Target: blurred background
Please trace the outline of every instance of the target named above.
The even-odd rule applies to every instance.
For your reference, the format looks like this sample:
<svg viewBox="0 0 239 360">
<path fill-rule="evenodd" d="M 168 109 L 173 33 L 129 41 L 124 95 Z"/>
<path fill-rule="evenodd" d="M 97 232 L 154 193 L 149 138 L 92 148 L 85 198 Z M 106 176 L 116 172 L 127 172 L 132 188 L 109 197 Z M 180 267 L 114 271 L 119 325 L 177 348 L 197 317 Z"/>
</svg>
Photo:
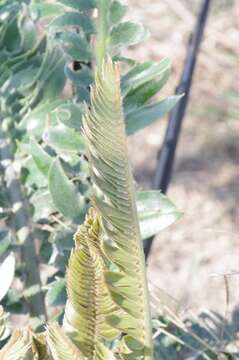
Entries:
<svg viewBox="0 0 239 360">
<path fill-rule="evenodd" d="M 189 106 L 186 114 L 180 139 L 171 184 L 167 194 L 184 214 L 181 220 L 159 235 L 154 243 L 149 262 L 149 275 L 152 282 L 182 302 L 183 306 L 199 312 L 206 307 L 224 314 L 227 308 L 226 303 L 225 274 L 229 285 L 229 302 L 231 310 L 239 300 L 239 214 L 239 96 L 237 92 L 239 88 L 239 0 L 214 0 L 212 4 L 196 69 Z M 130 18 L 144 23 L 151 33 L 151 37 L 142 45 L 130 51 L 130 55 L 140 60 L 158 60 L 168 56 L 173 62 L 173 73 L 164 93 L 171 95 L 179 81 L 190 35 L 194 27 L 200 4 L 199 0 L 146 0 L 142 2 L 134 0 L 124 1 L 130 8 Z M 139 188 L 152 188 L 152 181 L 156 166 L 157 155 L 163 140 L 167 123 L 166 117 L 142 132 L 130 138 L 130 152 Z"/>
</svg>

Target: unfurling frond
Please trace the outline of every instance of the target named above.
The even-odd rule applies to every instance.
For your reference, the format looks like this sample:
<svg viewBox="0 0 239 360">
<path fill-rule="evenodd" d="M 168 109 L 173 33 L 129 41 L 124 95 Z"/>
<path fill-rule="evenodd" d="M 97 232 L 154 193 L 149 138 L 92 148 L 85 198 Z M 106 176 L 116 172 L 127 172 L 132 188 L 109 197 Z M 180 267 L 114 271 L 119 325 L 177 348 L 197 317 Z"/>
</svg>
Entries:
<svg viewBox="0 0 239 360">
<path fill-rule="evenodd" d="M 27 330 L 15 330 L 12 335 L 11 338 L 8 342 L 3 348 L 0 352 L 0 359 L 3 360 L 28 360 L 33 359 L 33 355 L 31 347 L 32 342 L 31 339 L 31 334 L 30 330 L 26 329 Z"/>
<path fill-rule="evenodd" d="M 140 347 L 141 355 L 135 358 L 147 360 L 152 358 L 151 318 L 149 309 L 148 294 L 145 271 L 145 264 L 142 241 L 140 236 L 135 197 L 135 193 L 132 173 L 128 159 L 127 146 L 120 88 L 120 77 L 118 67 L 108 60 L 98 71 L 95 78 L 95 85 L 91 93 L 91 108 L 86 114 L 84 122 L 84 130 L 87 144 L 91 174 L 94 187 L 93 203 L 101 217 L 105 234 L 108 240 L 104 245 L 105 252 L 118 270 L 114 272 L 107 272 L 106 279 L 115 303 L 125 312 L 124 316 L 113 315 L 107 318 L 109 323 L 128 335 L 127 342 L 132 358 Z"/>
<path fill-rule="evenodd" d="M 64 330 L 87 358 L 92 360 L 104 358 L 100 355 L 107 351 L 103 346 L 99 347 L 99 343 L 102 343 L 104 339 L 111 340 L 118 336 L 119 332 L 106 323 L 106 317 L 116 312 L 116 306 L 112 300 L 104 279 L 105 265 L 100 242 L 101 230 L 99 217 L 93 209 L 91 208 L 84 224 L 80 226 L 75 236 L 75 248 L 72 253 L 69 261 L 69 265 L 67 273 L 67 284 L 68 300 L 66 305 L 65 314 L 63 325 Z"/>
<path fill-rule="evenodd" d="M 86 360 L 86 359 L 72 341 L 68 338 L 58 324 L 51 324 L 47 329 L 47 342 L 49 346 L 51 354 L 54 360 Z"/>
</svg>

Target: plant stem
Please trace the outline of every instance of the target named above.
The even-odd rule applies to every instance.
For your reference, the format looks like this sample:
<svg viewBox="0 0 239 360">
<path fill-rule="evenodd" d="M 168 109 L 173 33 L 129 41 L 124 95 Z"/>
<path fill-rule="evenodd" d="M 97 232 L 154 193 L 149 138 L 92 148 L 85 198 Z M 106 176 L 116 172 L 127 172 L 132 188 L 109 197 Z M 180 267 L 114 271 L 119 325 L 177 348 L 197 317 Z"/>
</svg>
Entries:
<svg viewBox="0 0 239 360">
<path fill-rule="evenodd" d="M 29 205 L 28 201 L 22 192 L 21 185 L 18 179 L 16 171 L 14 167 L 14 160 L 11 147 L 11 140 L 6 129 L 4 129 L 4 121 L 0 119 L 1 128 L 0 141 L 0 158 L 1 164 L 4 170 L 4 176 L 12 208 L 12 212 L 14 220 L 14 231 L 16 231 L 19 239 L 22 244 L 22 259 L 25 265 L 26 273 L 26 279 L 25 284 L 27 288 L 34 286 L 39 287 L 39 292 L 29 298 L 28 303 L 31 316 L 40 318 L 42 320 L 46 320 L 46 312 L 43 293 L 41 290 L 41 281 L 39 267 L 39 260 L 37 255 L 35 242 L 36 240 L 30 215 L 29 214 Z"/>
<path fill-rule="evenodd" d="M 96 54 L 97 62 L 98 66 L 100 66 L 107 55 L 108 40 L 109 22 L 109 16 L 110 0 L 98 0 L 98 14 L 97 29 L 96 50 Z"/>
</svg>

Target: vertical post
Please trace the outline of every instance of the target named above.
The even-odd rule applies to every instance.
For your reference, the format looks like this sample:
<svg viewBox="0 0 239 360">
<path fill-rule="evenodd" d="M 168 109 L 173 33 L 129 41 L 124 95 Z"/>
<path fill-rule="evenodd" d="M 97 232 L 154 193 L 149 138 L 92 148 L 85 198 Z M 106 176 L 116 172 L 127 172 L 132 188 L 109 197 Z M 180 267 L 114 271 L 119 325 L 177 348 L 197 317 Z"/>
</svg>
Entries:
<svg viewBox="0 0 239 360">
<path fill-rule="evenodd" d="M 197 57 L 202 39 L 209 11 L 210 1 L 212 0 L 202 0 L 202 3 L 195 28 L 190 40 L 188 48 L 183 71 L 179 85 L 176 90 L 176 94 L 184 94 L 184 96 L 175 107 L 170 114 L 166 133 L 162 147 L 153 182 L 153 189 L 160 189 L 162 193 L 166 193 L 170 182 L 174 161 L 176 149 L 183 121 L 189 99 L 193 76 L 196 64 Z M 146 260 L 148 256 L 153 242 L 153 238 L 151 238 L 146 241 L 144 251 L 145 249 Z"/>
</svg>

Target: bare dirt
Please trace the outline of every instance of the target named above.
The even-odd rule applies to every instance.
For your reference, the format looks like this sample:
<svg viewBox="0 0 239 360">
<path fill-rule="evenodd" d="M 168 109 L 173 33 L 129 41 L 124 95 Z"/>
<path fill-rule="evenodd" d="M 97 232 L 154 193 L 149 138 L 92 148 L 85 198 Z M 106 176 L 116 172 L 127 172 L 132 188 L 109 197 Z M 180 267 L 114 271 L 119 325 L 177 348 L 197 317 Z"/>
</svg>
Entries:
<svg viewBox="0 0 239 360">
<path fill-rule="evenodd" d="M 168 194 L 184 215 L 180 221 L 158 235 L 153 247 L 148 269 L 149 277 L 159 287 L 180 300 L 187 306 L 198 312 L 204 307 L 224 313 L 226 306 L 225 284 L 223 274 L 227 274 L 230 290 L 230 308 L 239 302 L 239 144 L 239 120 L 231 115 L 231 104 L 227 96 L 229 91 L 239 90 L 239 75 L 238 48 L 234 41 L 239 38 L 239 0 L 235 1 L 217 1 L 210 15 L 195 74 L 190 103 L 185 120 L 178 148 L 172 181 Z M 171 80 L 165 90 L 165 94 L 172 94 L 180 76 L 189 36 L 194 23 L 199 1 L 186 1 L 172 0 L 160 1 L 148 0 L 143 2 L 129 0 L 130 17 L 142 22 L 150 29 L 151 39 L 141 46 L 132 50 L 130 54 L 142 60 L 158 60 L 166 56 L 173 60 L 173 72 Z M 154 125 L 134 136 L 130 140 L 130 151 L 135 171 L 135 176 L 140 188 L 150 188 L 156 165 L 157 153 L 160 148 L 168 119 L 161 119 Z"/>
</svg>

